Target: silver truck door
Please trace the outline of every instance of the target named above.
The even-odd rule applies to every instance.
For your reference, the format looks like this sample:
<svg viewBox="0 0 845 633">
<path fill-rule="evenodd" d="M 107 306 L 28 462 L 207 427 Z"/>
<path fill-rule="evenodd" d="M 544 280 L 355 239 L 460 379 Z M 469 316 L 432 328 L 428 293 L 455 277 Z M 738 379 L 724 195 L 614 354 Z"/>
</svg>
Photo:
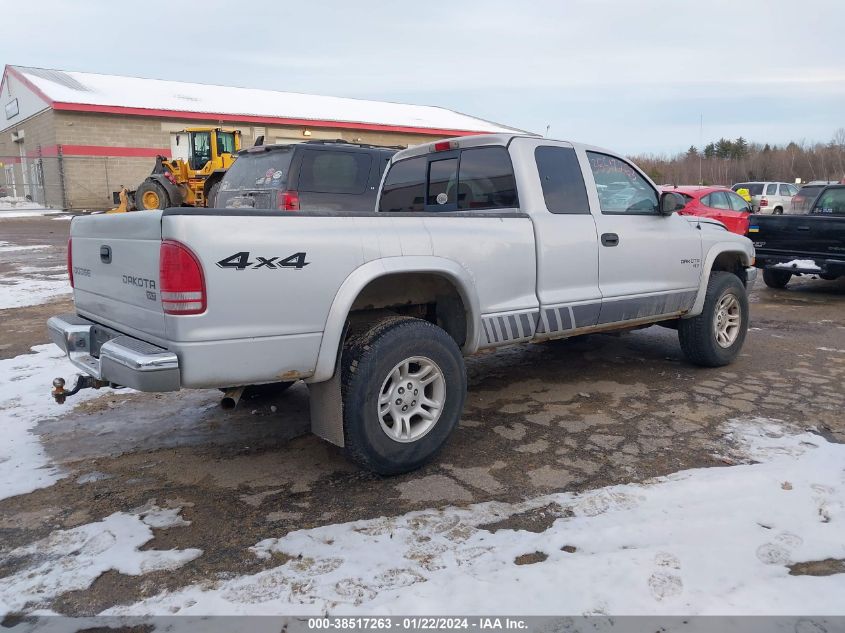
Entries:
<svg viewBox="0 0 845 633">
<path fill-rule="evenodd" d="M 537 294 L 541 305 L 537 327 L 537 338 L 554 337 L 565 331 L 596 325 L 598 318 L 601 300 L 598 278 L 598 252 L 596 226 L 592 216 L 584 180 L 576 153 L 571 144 L 540 139 L 516 138 L 510 146 L 515 156 L 514 164 L 520 166 L 520 206 L 531 215 L 534 227 L 537 256 Z"/>
<path fill-rule="evenodd" d="M 630 163 L 618 157 L 598 151 L 587 150 L 582 160 L 589 168 L 584 170 L 593 197 L 591 201 L 599 237 L 599 285 L 603 299 L 599 324 L 641 319 L 657 315 L 675 313 L 692 307 L 698 289 L 701 272 L 701 233 L 690 220 L 680 215 L 663 216 L 658 213 L 659 194 L 654 185 Z"/>
</svg>

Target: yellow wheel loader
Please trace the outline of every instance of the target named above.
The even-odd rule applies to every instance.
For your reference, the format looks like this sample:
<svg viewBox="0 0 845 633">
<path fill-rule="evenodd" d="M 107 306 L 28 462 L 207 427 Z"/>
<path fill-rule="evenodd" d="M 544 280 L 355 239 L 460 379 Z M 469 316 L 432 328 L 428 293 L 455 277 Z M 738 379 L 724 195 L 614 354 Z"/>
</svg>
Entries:
<svg viewBox="0 0 845 633">
<path fill-rule="evenodd" d="M 177 149 L 171 160 L 159 155 L 152 173 L 142 182 L 134 193 L 134 207 L 139 210 L 163 209 L 178 206 L 206 206 L 213 201 L 223 175 L 235 160 L 235 153 L 241 149 L 241 136 L 239 131 L 219 128 L 197 127 L 178 132 L 175 140 Z M 125 209 L 127 205 L 121 204 L 114 212 Z"/>
</svg>

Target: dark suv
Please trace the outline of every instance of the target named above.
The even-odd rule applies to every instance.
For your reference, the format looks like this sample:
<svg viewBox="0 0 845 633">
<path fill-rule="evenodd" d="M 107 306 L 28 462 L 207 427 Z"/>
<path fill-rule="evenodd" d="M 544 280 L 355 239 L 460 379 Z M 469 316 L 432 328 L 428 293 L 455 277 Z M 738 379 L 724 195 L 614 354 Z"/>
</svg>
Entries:
<svg viewBox="0 0 845 633">
<path fill-rule="evenodd" d="M 289 211 L 310 210 L 373 211 L 381 176 L 390 158 L 400 149 L 336 141 L 308 141 L 296 144 L 261 145 L 240 152 L 236 160 L 226 173 L 210 203 L 216 208 L 247 208 Z"/>
</svg>

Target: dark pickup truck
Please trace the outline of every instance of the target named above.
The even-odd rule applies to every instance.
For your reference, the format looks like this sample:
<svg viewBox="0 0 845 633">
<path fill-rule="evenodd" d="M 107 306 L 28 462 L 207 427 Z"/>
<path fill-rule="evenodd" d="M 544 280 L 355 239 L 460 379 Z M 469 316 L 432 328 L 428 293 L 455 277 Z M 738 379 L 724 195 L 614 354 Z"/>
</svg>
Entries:
<svg viewBox="0 0 845 633">
<path fill-rule="evenodd" d="M 815 275 L 826 280 L 832 280 L 845 275 L 845 185 L 832 185 L 824 188 L 816 197 L 807 213 L 803 215 L 750 215 L 747 235 L 752 241 L 756 250 L 756 267 L 763 269 L 763 278 L 767 286 L 774 288 L 785 288 L 793 275 Z"/>
</svg>

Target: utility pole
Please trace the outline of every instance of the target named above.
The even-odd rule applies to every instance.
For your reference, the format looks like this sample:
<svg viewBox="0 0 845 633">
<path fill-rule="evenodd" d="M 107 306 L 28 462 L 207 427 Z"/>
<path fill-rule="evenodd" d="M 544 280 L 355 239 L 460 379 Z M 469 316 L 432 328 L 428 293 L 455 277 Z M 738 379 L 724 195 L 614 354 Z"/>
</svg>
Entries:
<svg viewBox="0 0 845 633">
<path fill-rule="evenodd" d="M 703 186 L 702 170 L 703 140 L 703 112 L 700 116 L 700 129 L 699 152 L 699 186 Z"/>
</svg>

